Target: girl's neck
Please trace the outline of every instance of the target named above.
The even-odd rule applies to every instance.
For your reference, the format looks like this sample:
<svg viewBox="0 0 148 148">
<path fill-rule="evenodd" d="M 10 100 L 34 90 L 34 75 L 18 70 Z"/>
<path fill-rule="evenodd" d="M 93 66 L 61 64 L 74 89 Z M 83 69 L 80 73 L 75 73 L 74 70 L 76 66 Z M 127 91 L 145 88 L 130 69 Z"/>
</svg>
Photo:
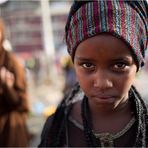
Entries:
<svg viewBox="0 0 148 148">
<path fill-rule="evenodd" d="M 108 109 L 102 109 L 102 111 L 99 107 L 99 109 L 96 108 L 91 106 L 91 104 L 89 104 L 90 108 L 91 119 L 94 131 L 102 133 L 103 132 L 116 133 L 124 128 L 126 124 L 130 121 L 133 116 L 131 105 L 129 100 L 126 100 L 126 101 L 122 103 L 115 108 L 111 109 L 107 108 Z"/>
</svg>

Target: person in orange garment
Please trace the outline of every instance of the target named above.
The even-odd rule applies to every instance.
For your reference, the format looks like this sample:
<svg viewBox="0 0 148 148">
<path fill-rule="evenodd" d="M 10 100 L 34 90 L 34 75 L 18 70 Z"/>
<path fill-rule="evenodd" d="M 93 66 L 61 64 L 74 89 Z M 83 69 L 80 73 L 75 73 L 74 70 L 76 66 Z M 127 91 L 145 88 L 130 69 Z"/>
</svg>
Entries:
<svg viewBox="0 0 148 148">
<path fill-rule="evenodd" d="M 26 86 L 25 73 L 23 66 L 20 63 L 12 52 L 9 52 L 4 48 L 3 43 L 5 39 L 4 24 L 3 20 L 1 18 L 0 21 L 0 147 L 24 147 L 28 146 L 29 134 L 26 124 L 27 114 L 28 116 L 29 109 Z"/>
<path fill-rule="evenodd" d="M 54 114 L 48 118 L 44 126 L 39 147 L 148 147 L 148 111 L 146 103 L 134 85 L 134 81 L 137 73 L 144 64 L 145 55 L 145 51 L 147 48 L 148 28 L 148 5 L 146 0 L 136 0 L 132 1 L 126 0 L 97 0 L 85 1 L 75 0 L 71 7 L 65 29 L 67 48 L 73 62 L 76 73 L 78 84 L 72 88 L 71 92 L 66 96 L 64 98 Z"/>
</svg>

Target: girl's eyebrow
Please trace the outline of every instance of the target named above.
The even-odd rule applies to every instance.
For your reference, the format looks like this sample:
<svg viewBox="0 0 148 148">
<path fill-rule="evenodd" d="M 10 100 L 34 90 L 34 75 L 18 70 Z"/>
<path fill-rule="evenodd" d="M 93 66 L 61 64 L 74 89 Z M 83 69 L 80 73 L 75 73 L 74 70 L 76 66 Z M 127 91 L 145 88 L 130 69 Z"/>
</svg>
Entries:
<svg viewBox="0 0 148 148">
<path fill-rule="evenodd" d="M 75 56 L 75 59 L 79 61 L 93 61 L 95 60 L 85 57 Z"/>
<path fill-rule="evenodd" d="M 127 60 L 128 61 L 132 59 L 132 57 L 130 56 L 124 56 L 122 57 L 121 55 L 120 57 L 110 58 L 110 60 L 114 61 Z M 87 59 L 87 57 L 75 56 L 76 61 L 77 60 L 86 61 L 95 61 L 95 60 L 88 57 Z"/>
<path fill-rule="evenodd" d="M 125 56 L 123 57 L 118 57 L 112 60 L 113 61 L 124 61 L 122 60 L 127 61 L 133 60 L 132 59 L 132 57 L 130 56 Z"/>
</svg>

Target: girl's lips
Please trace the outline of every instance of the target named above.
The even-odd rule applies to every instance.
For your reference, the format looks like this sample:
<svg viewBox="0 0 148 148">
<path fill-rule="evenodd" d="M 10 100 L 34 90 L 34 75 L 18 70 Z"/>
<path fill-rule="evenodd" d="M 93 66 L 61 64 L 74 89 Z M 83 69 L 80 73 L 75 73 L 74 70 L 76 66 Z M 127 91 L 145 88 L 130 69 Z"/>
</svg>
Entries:
<svg viewBox="0 0 148 148">
<path fill-rule="evenodd" d="M 113 96 L 94 96 L 95 98 L 104 99 L 102 100 L 109 99 L 113 98 Z"/>
<path fill-rule="evenodd" d="M 92 97 L 96 100 L 98 101 L 96 102 L 103 103 L 113 103 L 116 99 L 115 98 L 117 97 L 113 96 L 99 96 L 97 95 Z"/>
<path fill-rule="evenodd" d="M 96 98 L 104 100 L 111 99 L 115 98 L 115 96 L 111 95 L 93 95 L 94 98 Z"/>
<path fill-rule="evenodd" d="M 109 99 L 113 97 L 98 97 L 96 98 L 105 99 Z"/>
</svg>

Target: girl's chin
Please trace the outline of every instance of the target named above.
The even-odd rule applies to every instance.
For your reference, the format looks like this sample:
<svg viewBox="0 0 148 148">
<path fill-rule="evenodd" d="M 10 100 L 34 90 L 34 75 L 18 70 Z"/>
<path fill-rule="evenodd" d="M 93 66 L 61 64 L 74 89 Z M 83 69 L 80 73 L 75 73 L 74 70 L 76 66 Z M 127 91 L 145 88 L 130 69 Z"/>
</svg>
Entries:
<svg viewBox="0 0 148 148">
<path fill-rule="evenodd" d="M 95 98 L 91 98 L 91 99 L 90 103 L 93 104 L 98 108 L 105 110 L 108 109 L 106 110 L 110 109 L 108 110 L 112 109 L 111 110 L 115 108 L 116 108 L 116 103 L 115 99 L 112 98 L 108 99 L 103 99 Z"/>
<path fill-rule="evenodd" d="M 117 98 L 113 97 L 115 98 L 110 98 L 104 99 L 92 97 L 89 102 L 98 108 L 105 110 L 115 110 L 123 108 L 126 106 L 127 106 L 127 105 L 129 101 L 128 100 L 124 100 Z"/>
</svg>

